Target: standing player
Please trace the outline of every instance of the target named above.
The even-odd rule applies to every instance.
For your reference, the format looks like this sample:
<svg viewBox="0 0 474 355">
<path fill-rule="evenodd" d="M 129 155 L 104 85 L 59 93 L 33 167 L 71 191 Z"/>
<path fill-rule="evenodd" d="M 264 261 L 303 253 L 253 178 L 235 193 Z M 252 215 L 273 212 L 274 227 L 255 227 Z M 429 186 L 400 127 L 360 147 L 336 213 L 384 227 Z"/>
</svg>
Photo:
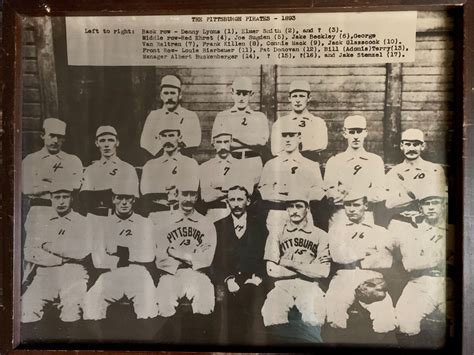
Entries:
<svg viewBox="0 0 474 355">
<path fill-rule="evenodd" d="M 384 200 L 385 180 L 384 164 L 382 158 L 375 154 L 367 152 L 364 147 L 364 142 L 367 135 L 367 126 L 365 117 L 358 115 L 349 116 L 344 120 L 343 135 L 348 144 L 346 151 L 338 154 L 330 158 L 326 165 L 324 180 L 326 188 L 326 194 L 329 200 L 334 206 L 335 210 L 330 220 L 330 227 L 339 218 L 344 219 L 343 200 L 348 191 L 354 189 L 361 189 L 367 191 L 367 198 L 369 203 L 376 203 Z M 367 217 L 372 219 L 372 213 Z"/>
<path fill-rule="evenodd" d="M 237 77 L 232 84 L 232 97 L 235 104 L 231 109 L 218 113 L 213 124 L 212 135 L 214 137 L 216 132 L 224 130 L 232 135 L 231 152 L 232 156 L 237 159 L 246 159 L 251 172 L 261 172 L 262 166 L 262 160 L 261 158 L 264 147 L 267 143 L 269 138 L 269 130 L 268 121 L 264 113 L 252 110 L 249 103 L 251 96 L 253 96 L 253 91 L 251 79 L 247 77 Z"/>
<path fill-rule="evenodd" d="M 162 78 L 160 86 L 160 97 L 163 103 L 163 107 L 157 110 L 151 111 L 146 120 L 143 129 L 139 145 L 155 157 L 161 151 L 164 142 L 160 138 L 160 129 L 165 126 L 173 122 L 177 123 L 182 135 L 182 139 L 180 143 L 183 148 L 191 148 L 198 147 L 201 142 L 201 129 L 199 119 L 196 113 L 183 108 L 180 104 L 182 97 L 182 84 L 180 79 L 173 75 L 167 75 Z"/>
<path fill-rule="evenodd" d="M 137 174 L 133 166 L 121 160 L 117 155 L 117 150 L 119 142 L 115 128 L 111 126 L 100 126 L 97 130 L 95 144 L 99 149 L 101 156 L 100 160 L 95 161 L 85 169 L 83 182 L 80 194 L 81 199 L 86 212 L 107 216 L 112 208 L 112 196 L 111 187 L 121 184 L 128 184 L 130 180 L 134 182 L 138 180 Z"/>
<path fill-rule="evenodd" d="M 434 186 L 438 187 L 440 191 L 446 191 L 447 189 L 445 174 L 443 168 L 439 165 L 425 160 L 420 156 L 426 146 L 423 131 L 416 129 L 408 129 L 402 133 L 401 138 L 400 148 L 404 156 L 404 161 L 391 169 L 387 174 L 387 182 L 388 190 L 386 203 L 386 207 L 392 210 L 393 218 L 390 229 L 395 225 L 401 227 L 407 224 L 416 223 L 416 219 L 423 219 L 422 215 L 418 208 L 418 195 L 430 189 Z"/>
<path fill-rule="evenodd" d="M 84 308 L 84 319 L 91 320 L 100 320 L 106 318 L 108 305 L 125 298 L 133 302 L 134 311 L 138 319 L 144 319 L 156 317 L 158 311 L 154 295 L 155 288 L 153 280 L 147 268 L 154 260 L 155 256 L 154 249 L 155 245 L 153 237 L 154 228 L 151 221 L 135 213 L 133 207 L 138 194 L 138 181 L 127 180 L 126 184 L 120 184 L 112 186 L 114 210 L 114 214 L 107 217 L 101 217 L 91 216 L 91 222 L 97 230 L 92 257 L 95 268 L 103 271 L 94 284 L 88 291 Z"/>
<path fill-rule="evenodd" d="M 280 134 L 281 130 L 279 126 L 284 121 L 296 121 L 301 130 L 301 151 L 302 155 L 314 161 L 319 161 L 319 152 L 327 148 L 328 137 L 327 127 L 325 121 L 321 118 L 313 115 L 308 111 L 307 106 L 311 99 L 311 91 L 309 83 L 304 80 L 296 80 L 290 83 L 289 98 L 292 110 L 289 114 L 278 119 L 274 124 L 272 128 L 271 141 L 271 150 L 274 157 L 284 150 L 284 143 L 281 138 Z"/>
<path fill-rule="evenodd" d="M 160 316 L 171 317 L 176 313 L 176 308 L 179 304 L 179 300 L 185 297 L 192 302 L 192 309 L 194 314 L 209 314 L 213 312 L 215 303 L 214 287 L 209 278 L 203 271 L 211 265 L 216 247 L 216 233 L 214 225 L 210 221 L 195 210 L 195 204 L 197 199 L 199 182 L 196 176 L 190 176 L 180 181 L 179 187 L 179 202 L 180 208 L 176 211 L 170 211 L 165 221 L 159 222 L 151 214 L 151 218 L 158 222 L 156 257 L 156 266 L 165 273 L 160 279 L 156 291 Z"/>
<path fill-rule="evenodd" d="M 220 220 L 215 223 L 217 234 L 217 246 L 214 260 L 212 266 L 214 283 L 217 289 L 217 298 L 221 300 L 223 314 L 221 318 L 224 322 L 222 331 L 228 330 L 231 341 L 258 342 L 258 331 L 254 331 L 260 325 L 255 316 L 262 307 L 265 295 L 265 289 L 262 283 L 265 273 L 265 264 L 263 258 L 266 233 L 263 223 L 253 215 L 248 215 L 247 210 L 250 204 L 250 197 L 246 187 L 236 185 L 229 188 L 226 200 L 231 212 L 230 215 Z"/>
<path fill-rule="evenodd" d="M 405 287 L 396 305 L 396 311 L 400 332 L 409 336 L 421 333 L 421 322 L 435 312 L 439 312 L 444 318 L 446 314 L 446 262 L 451 256 L 452 251 L 451 240 L 447 240 L 447 231 L 445 206 L 446 202 L 446 193 L 442 185 L 436 186 L 432 185 L 419 192 L 418 197 L 423 221 L 415 226 L 405 229 L 405 233 L 398 235 L 399 244 L 403 265 L 411 278 Z"/>
<path fill-rule="evenodd" d="M 307 192 L 310 200 L 320 200 L 324 197 L 323 182 L 318 163 L 303 157 L 298 149 L 301 141 L 300 128 L 296 121 L 291 120 L 289 121 L 282 121 L 278 128 L 280 129 L 280 136 L 284 144 L 284 150 L 276 157 L 270 160 L 265 164 L 259 184 L 259 190 L 263 200 L 269 211 L 267 218 L 267 228 L 270 233 L 273 231 L 279 232 L 288 218 L 286 211 L 286 201 L 293 199 L 289 192 L 298 190 Z M 310 213 L 311 224 L 313 224 L 313 217 Z"/>
<path fill-rule="evenodd" d="M 44 143 L 44 147 L 40 150 L 25 157 L 22 164 L 22 191 L 30 200 L 30 206 L 51 206 L 50 192 L 52 183 L 69 183 L 74 190 L 78 190 L 81 185 L 83 167 L 81 161 L 77 156 L 65 153 L 61 149 L 65 140 L 66 130 L 66 123 L 55 118 L 46 118 L 43 123 L 43 130 L 41 137 Z"/>
<path fill-rule="evenodd" d="M 309 211 L 309 201 L 306 195 L 293 192 L 287 204 L 287 213 L 289 218 L 279 233 L 269 235 L 266 242 L 264 255 L 268 275 L 275 280 L 274 287 L 268 294 L 262 309 L 262 314 L 265 327 L 283 325 L 289 323 L 288 314 L 291 308 L 296 307 L 301 314 L 301 320 L 308 325 L 319 327 L 325 322 L 325 308 L 324 293 L 321 289 L 318 282 L 328 277 L 330 269 L 330 261 L 327 234 L 312 224 L 308 217 Z M 320 341 L 319 328 L 314 334 Z"/>
<path fill-rule="evenodd" d="M 72 322 L 80 319 L 80 314 L 87 288 L 88 274 L 80 262 L 92 251 L 89 236 L 84 230 L 86 223 L 86 218 L 71 210 L 73 186 L 63 182 L 54 182 L 48 186 L 51 196 L 52 207 L 45 207 L 44 214 L 29 213 L 25 224 L 26 236 L 24 251 L 24 259 L 25 263 L 24 276 L 27 282 L 33 279 L 22 296 L 21 308 L 22 312 L 21 321 L 25 323 L 38 321 L 42 319 L 44 312 L 43 308 L 48 301 L 52 301 L 59 297 L 60 319 L 65 322 Z"/>
<path fill-rule="evenodd" d="M 373 330 L 377 333 L 386 333 L 394 330 L 396 326 L 395 315 L 391 297 L 387 292 L 387 288 L 381 272 L 389 269 L 392 265 L 392 256 L 393 242 L 386 229 L 376 225 L 365 216 L 368 206 L 366 194 L 360 191 L 351 190 L 344 196 L 344 209 L 347 217 L 346 221 L 337 220 L 329 232 L 329 246 L 332 259 L 337 265 L 338 271 L 332 279 L 326 294 L 327 318 L 328 324 L 334 328 L 346 329 L 349 316 L 348 311 L 355 301 L 369 312 Z"/>
<path fill-rule="evenodd" d="M 170 121 L 160 128 L 158 128 L 159 134 L 159 139 L 163 147 L 164 152 L 162 156 L 148 161 L 143 168 L 140 187 L 143 197 L 144 213 L 162 211 L 168 211 L 178 208 L 178 193 L 176 188 L 180 181 L 188 176 L 199 176 L 199 167 L 197 162 L 193 159 L 185 156 L 180 153 L 180 144 L 182 137 L 179 124 L 174 121 Z"/>
</svg>

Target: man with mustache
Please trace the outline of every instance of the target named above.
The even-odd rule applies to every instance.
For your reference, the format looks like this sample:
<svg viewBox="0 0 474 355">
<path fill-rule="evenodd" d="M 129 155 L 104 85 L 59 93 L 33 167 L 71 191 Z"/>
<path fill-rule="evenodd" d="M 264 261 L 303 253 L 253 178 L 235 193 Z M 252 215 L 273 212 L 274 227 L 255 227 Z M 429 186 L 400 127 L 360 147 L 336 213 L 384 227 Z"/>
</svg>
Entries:
<svg viewBox="0 0 474 355">
<path fill-rule="evenodd" d="M 269 130 L 268 121 L 264 113 L 252 110 L 250 106 L 250 99 L 254 95 L 251 78 L 247 77 L 238 77 L 233 81 L 232 88 L 232 98 L 234 102 L 234 106 L 230 109 L 218 113 L 213 124 L 212 132 L 212 136 L 215 136 L 216 131 L 223 129 L 232 135 L 231 152 L 232 156 L 237 159 L 246 159 L 251 171 L 258 171 L 260 174 L 262 167 L 262 160 L 261 156 L 269 139 Z"/>
<path fill-rule="evenodd" d="M 112 208 L 112 194 L 111 190 L 112 186 L 119 184 L 127 184 L 129 180 L 134 181 L 138 180 L 137 174 L 134 167 L 120 159 L 117 155 L 117 150 L 119 143 L 116 129 L 111 126 L 101 126 L 97 128 L 95 144 L 99 150 L 101 157 L 85 169 L 84 176 L 84 180 L 81 188 L 80 197 L 83 206 L 86 213 L 90 213 L 107 216 L 110 212 Z"/>
<path fill-rule="evenodd" d="M 347 150 L 330 158 L 327 162 L 324 177 L 324 181 L 327 197 L 334 210 L 329 221 L 329 226 L 337 222 L 335 221 L 341 218 L 341 224 L 345 217 L 343 202 L 346 194 L 353 189 L 361 189 L 366 191 L 368 202 L 372 204 L 380 202 L 385 199 L 385 178 L 384 163 L 381 157 L 373 153 L 367 152 L 364 147 L 364 142 L 367 136 L 367 123 L 365 117 L 360 115 L 352 115 L 345 118 L 342 134 L 347 141 L 348 145 Z M 366 218 L 373 218 L 372 212 L 369 212 Z"/>
<path fill-rule="evenodd" d="M 66 153 L 61 150 L 65 141 L 66 129 L 66 123 L 55 118 L 46 118 L 43 123 L 43 130 L 41 137 L 44 143 L 44 147 L 40 150 L 25 157 L 22 164 L 22 192 L 29 198 L 30 206 L 51 206 L 51 185 L 55 183 L 70 183 L 74 190 L 78 190 L 81 186 L 83 168 L 81 160 L 77 156 Z"/>
<path fill-rule="evenodd" d="M 144 214 L 154 212 L 175 210 L 179 208 L 177 184 L 188 176 L 199 176 L 199 167 L 197 162 L 193 159 L 185 156 L 180 153 L 180 143 L 182 139 L 181 130 L 181 125 L 175 120 L 165 121 L 158 129 L 160 143 L 163 148 L 163 154 L 159 157 L 149 160 L 143 167 L 140 186 L 142 196 L 142 210 Z"/>
<path fill-rule="evenodd" d="M 288 114 L 278 119 L 272 126 L 271 143 L 271 149 L 274 156 L 278 155 L 283 149 L 283 143 L 279 134 L 280 130 L 279 127 L 282 121 L 289 120 L 297 121 L 298 125 L 301 129 L 301 152 L 303 156 L 315 161 L 319 161 L 319 152 L 327 148 L 328 137 L 327 127 L 325 121 L 321 118 L 313 115 L 308 111 L 307 106 L 311 99 L 311 89 L 309 83 L 305 80 L 296 80 L 291 82 L 289 92 L 289 99 L 292 111 Z"/>
<path fill-rule="evenodd" d="M 214 131 L 212 143 L 216 151 L 215 157 L 203 163 L 200 167 L 200 178 L 201 196 L 207 211 L 206 216 L 213 222 L 226 217 L 230 212 L 228 204 L 226 203 L 227 191 L 237 180 L 241 186 L 245 186 L 246 190 L 252 195 L 253 194 L 254 186 L 258 183 L 260 171 L 252 171 L 253 164 L 249 164 L 245 158 L 241 160 L 233 158 L 230 152 L 232 141 L 232 135 L 223 126 Z"/>
<path fill-rule="evenodd" d="M 217 317 L 223 320 L 221 324 L 221 334 L 228 336 L 230 342 L 254 343 L 259 341 L 257 329 L 261 329 L 263 325 L 255 315 L 259 313 L 266 295 L 264 286 L 265 266 L 263 258 L 266 235 L 265 226 L 258 217 L 248 214 L 248 208 L 250 204 L 250 196 L 248 190 L 237 182 L 228 189 L 226 200 L 231 212 L 227 217 L 219 220 L 215 223 L 217 234 L 217 246 L 212 267 L 213 280 L 216 287 L 216 294 L 221 306 Z"/>
<path fill-rule="evenodd" d="M 407 129 L 402 133 L 401 138 L 400 148 L 404 156 L 404 161 L 391 169 L 387 174 L 387 194 L 386 207 L 391 209 L 392 220 L 389 227 L 390 229 L 398 227 L 402 228 L 408 224 L 416 223 L 423 218 L 418 208 L 418 195 L 423 194 L 425 190 L 429 189 L 433 186 L 438 186 L 440 190 L 447 191 L 446 179 L 443 166 L 425 160 L 421 157 L 421 153 L 425 150 L 426 146 L 423 131 L 416 129 Z"/>
<path fill-rule="evenodd" d="M 151 111 L 146 119 L 143 129 L 140 141 L 140 146 L 154 156 L 158 154 L 163 147 L 163 143 L 159 136 L 160 132 L 159 129 L 164 126 L 173 121 L 177 122 L 182 136 L 181 144 L 183 148 L 191 148 L 198 147 L 201 142 L 201 128 L 199 119 L 196 113 L 183 108 L 180 104 L 182 97 L 182 82 L 176 75 L 166 75 L 161 79 L 160 90 L 160 97 L 163 103 L 163 107 L 157 110 Z"/>
</svg>

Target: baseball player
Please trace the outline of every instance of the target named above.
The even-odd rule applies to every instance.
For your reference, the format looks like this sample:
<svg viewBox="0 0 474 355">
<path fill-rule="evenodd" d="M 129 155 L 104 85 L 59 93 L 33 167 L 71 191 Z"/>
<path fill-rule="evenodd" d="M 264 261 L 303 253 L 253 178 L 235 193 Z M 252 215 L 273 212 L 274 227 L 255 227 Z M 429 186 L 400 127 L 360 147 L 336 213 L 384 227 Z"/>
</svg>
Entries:
<svg viewBox="0 0 474 355">
<path fill-rule="evenodd" d="M 292 110 L 289 114 L 280 118 L 273 124 L 271 138 L 271 150 L 274 157 L 284 150 L 284 143 L 280 134 L 281 130 L 280 127 L 281 122 L 292 120 L 296 121 L 301 129 L 301 152 L 303 156 L 315 161 L 319 161 L 319 152 L 327 148 L 328 140 L 328 136 L 327 127 L 325 121 L 321 118 L 313 115 L 308 111 L 307 106 L 311 99 L 311 91 L 309 83 L 305 80 L 296 80 L 291 82 L 289 92 L 289 99 Z"/>
<path fill-rule="evenodd" d="M 97 128 L 95 144 L 99 149 L 101 156 L 100 160 L 95 161 L 85 169 L 83 183 L 81 188 L 80 197 L 85 208 L 86 212 L 108 216 L 112 207 L 112 194 L 111 190 L 112 186 L 120 184 L 127 184 L 129 180 L 136 184 L 138 180 L 137 174 L 133 166 L 121 160 L 117 155 L 117 149 L 119 142 L 115 128 L 111 126 L 101 126 Z"/>
<path fill-rule="evenodd" d="M 419 206 L 423 218 L 422 222 L 405 229 L 405 233 L 398 234 L 398 242 L 404 267 L 409 274 L 410 278 L 397 302 L 395 309 L 401 333 L 411 336 L 421 333 L 421 321 L 436 311 L 446 316 L 446 261 L 450 258 L 452 251 L 447 232 L 445 202 L 446 204 L 446 193 L 443 186 L 433 185 L 424 189 L 418 194 Z"/>
<path fill-rule="evenodd" d="M 213 143 L 216 153 L 215 157 L 203 163 L 200 167 L 200 177 L 201 197 L 205 204 L 207 211 L 206 216 L 213 222 L 223 218 L 229 215 L 230 210 L 226 201 L 227 191 L 232 185 L 238 181 L 252 195 L 255 185 L 257 185 L 260 177 L 260 170 L 256 171 L 251 171 L 253 164 L 247 164 L 247 159 L 234 159 L 230 153 L 230 149 L 232 141 L 232 136 L 222 126 L 222 130 L 214 132 Z"/>
<path fill-rule="evenodd" d="M 217 298 L 221 300 L 222 312 L 221 333 L 225 334 L 233 341 L 243 341 L 244 336 L 248 336 L 248 341 L 257 342 L 258 331 L 253 331 L 259 326 L 264 327 L 255 316 L 261 309 L 266 293 L 262 282 L 265 275 L 265 263 L 263 258 L 266 235 L 264 224 L 254 215 L 249 215 L 247 211 L 250 204 L 250 197 L 246 188 L 238 184 L 229 188 L 226 199 L 231 211 L 230 215 L 216 222 L 217 244 L 214 260 L 212 264 L 213 281 L 217 289 Z"/>
<path fill-rule="evenodd" d="M 192 302 L 192 310 L 194 314 L 209 314 L 213 312 L 215 303 L 214 287 L 209 278 L 202 270 L 211 266 L 216 246 L 216 233 L 214 225 L 204 216 L 195 211 L 195 205 L 198 195 L 198 188 L 199 182 L 196 176 L 189 175 L 186 179 L 181 180 L 178 186 L 180 209 L 168 212 L 168 217 L 164 220 L 157 220 L 153 214 L 149 217 L 156 223 L 158 229 L 157 234 L 156 267 L 166 273 L 160 277 L 156 292 L 160 316 L 171 317 L 176 313 L 176 308 L 179 304 L 179 300 L 185 297 Z"/>
<path fill-rule="evenodd" d="M 182 97 L 182 82 L 177 76 L 171 75 L 166 75 L 161 79 L 160 88 L 160 97 L 164 106 L 160 109 L 151 111 L 147 117 L 144 125 L 139 145 L 155 157 L 163 147 L 163 141 L 160 137 L 160 130 L 163 126 L 167 126 L 171 122 L 176 122 L 179 126 L 182 137 L 180 144 L 184 148 L 191 148 L 198 147 L 201 142 L 201 130 L 199 118 L 196 113 L 183 108 L 180 104 Z"/>
<path fill-rule="evenodd" d="M 153 236 L 154 228 L 150 220 L 134 213 L 134 204 L 138 194 L 138 183 L 127 180 L 127 183 L 120 183 L 112 187 L 114 210 L 114 214 L 107 217 L 91 216 L 91 224 L 97 229 L 92 258 L 95 267 L 103 272 L 98 278 L 92 287 L 88 290 L 84 307 L 84 320 L 100 320 L 106 318 L 108 306 L 124 297 L 133 302 L 134 311 L 138 319 L 156 318 L 158 311 L 155 298 L 155 287 L 152 277 L 147 269 L 155 259 L 154 249 L 155 245 Z"/>
<path fill-rule="evenodd" d="M 213 124 L 212 135 L 214 137 L 218 131 L 224 130 L 232 135 L 231 150 L 232 156 L 237 159 L 247 159 L 247 167 L 253 172 L 261 172 L 262 166 L 262 161 L 261 157 L 264 147 L 267 143 L 269 138 L 269 127 L 267 118 L 263 113 L 252 110 L 249 103 L 251 96 L 253 96 L 253 91 L 251 79 L 247 77 L 238 77 L 233 81 L 232 88 L 232 97 L 235 104 L 231 109 L 218 113 Z"/>
<path fill-rule="evenodd" d="M 259 184 L 259 190 L 265 205 L 269 211 L 267 218 L 267 228 L 270 233 L 274 231 L 279 232 L 288 218 L 286 211 L 286 201 L 291 198 L 290 191 L 300 190 L 307 191 L 310 200 L 320 200 L 324 197 L 323 184 L 319 164 L 302 156 L 299 150 L 299 145 L 301 141 L 300 128 L 297 121 L 291 120 L 286 121 L 282 121 L 278 128 L 281 130 L 280 135 L 284 143 L 284 150 L 276 157 L 270 160 L 265 164 Z M 313 218 L 311 214 L 307 217 L 309 217 L 313 225 Z"/>
<path fill-rule="evenodd" d="M 342 133 L 348 144 L 347 150 L 332 157 L 327 161 L 324 178 L 327 199 L 334 205 L 335 210 L 329 221 L 330 226 L 339 218 L 344 219 L 343 200 L 348 191 L 352 189 L 362 189 L 366 191 L 369 204 L 383 201 L 385 198 L 385 177 L 384 164 L 382 158 L 375 154 L 367 152 L 364 147 L 364 142 L 367 135 L 367 125 L 365 117 L 358 115 L 347 116 L 344 121 L 344 125 Z M 373 214 L 369 213 L 365 218 L 373 218 Z"/>
<path fill-rule="evenodd" d="M 329 248 L 332 260 L 339 269 L 332 279 L 326 292 L 327 322 L 331 327 L 346 329 L 349 316 L 347 311 L 354 302 L 358 302 L 361 306 L 369 312 L 373 330 L 377 333 L 386 333 L 394 330 L 396 326 L 395 314 L 391 297 L 387 292 L 386 284 L 380 271 L 388 270 L 392 265 L 393 240 L 385 228 L 375 225 L 371 219 L 366 218 L 366 212 L 368 208 L 368 200 L 365 192 L 358 190 L 351 190 L 344 196 L 344 209 L 347 217 L 345 221 L 337 220 L 329 231 Z"/>
<path fill-rule="evenodd" d="M 199 167 L 197 162 L 193 159 L 185 156 L 180 153 L 180 143 L 182 138 L 179 123 L 174 121 L 164 123 L 166 124 L 159 129 L 159 138 L 163 146 L 164 153 L 159 157 L 148 161 L 143 168 L 140 187 L 143 198 L 145 213 L 178 209 L 178 194 L 176 186 L 180 181 L 188 176 L 199 176 Z"/>
<path fill-rule="evenodd" d="M 401 138 L 400 148 L 404 156 L 404 161 L 391 169 L 387 174 L 387 182 L 388 190 L 386 202 L 386 207 L 392 210 L 393 217 L 390 228 L 398 224 L 401 228 L 404 223 L 417 223 L 417 218 L 420 222 L 423 218 L 418 208 L 418 196 L 436 185 L 441 190 L 447 190 L 446 179 L 444 171 L 440 165 L 425 160 L 420 156 L 426 146 L 423 131 L 416 129 L 407 129 L 402 133 Z"/>
<path fill-rule="evenodd" d="M 41 320 L 44 312 L 43 308 L 47 302 L 51 302 L 59 297 L 60 319 L 65 322 L 72 322 L 80 319 L 80 314 L 87 288 L 88 275 L 81 262 L 91 251 L 91 245 L 88 233 L 83 230 L 86 223 L 86 218 L 71 210 L 72 193 L 75 186 L 64 181 L 59 182 L 55 181 L 47 186 L 51 194 L 52 207 L 44 207 L 43 213 L 29 213 L 25 224 L 26 238 L 24 248 L 24 278 L 28 281 L 32 280 L 21 299 L 21 322 L 27 323 Z"/>
<path fill-rule="evenodd" d="M 294 305 L 302 315 L 302 321 L 312 326 L 321 326 L 325 320 L 325 309 L 324 294 L 318 283 L 322 279 L 328 277 L 330 269 L 330 260 L 327 233 L 311 224 L 309 217 L 309 200 L 306 194 L 295 191 L 287 204 L 287 211 L 289 218 L 279 233 L 275 234 L 269 234 L 265 247 L 264 258 L 268 275 L 275 280 L 274 287 L 268 294 L 262 309 L 262 315 L 265 326 L 280 325 L 288 323 L 288 312 Z"/>
<path fill-rule="evenodd" d="M 30 206 L 51 206 L 50 191 L 51 193 L 51 184 L 69 182 L 74 190 L 78 190 L 81 185 L 83 167 L 81 161 L 77 156 L 65 153 L 61 149 L 65 141 L 66 129 L 66 123 L 55 118 L 46 118 L 43 123 L 43 130 L 41 137 L 44 143 L 44 147 L 40 150 L 25 157 L 22 164 L 22 191 L 30 200 Z"/>
</svg>

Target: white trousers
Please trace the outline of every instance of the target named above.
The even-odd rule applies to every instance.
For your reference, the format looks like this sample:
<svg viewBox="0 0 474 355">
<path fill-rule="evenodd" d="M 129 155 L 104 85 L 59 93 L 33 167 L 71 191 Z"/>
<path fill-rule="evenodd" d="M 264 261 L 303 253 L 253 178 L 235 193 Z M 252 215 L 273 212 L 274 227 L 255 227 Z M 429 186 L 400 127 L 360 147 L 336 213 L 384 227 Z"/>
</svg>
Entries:
<svg viewBox="0 0 474 355">
<path fill-rule="evenodd" d="M 176 313 L 176 309 L 179 299 L 185 297 L 192 302 L 192 307 L 193 313 L 205 314 L 209 314 L 213 312 L 215 304 L 214 286 L 208 276 L 198 271 L 191 269 L 178 269 L 175 275 L 163 275 L 160 279 L 156 291 L 156 298 L 158 303 L 159 315 L 166 317 L 172 316 Z"/>
<path fill-rule="evenodd" d="M 322 325 L 325 320 L 325 300 L 324 293 L 320 288 L 317 282 L 312 282 L 299 279 L 291 279 L 287 280 L 280 280 L 275 282 L 275 287 L 268 293 L 262 309 L 262 313 L 264 325 L 268 326 L 288 323 L 288 312 L 294 305 L 302 315 L 302 320 L 312 325 Z"/>
<path fill-rule="evenodd" d="M 158 312 L 155 296 L 155 288 L 152 278 L 146 268 L 140 265 L 131 265 L 115 269 L 100 275 L 92 288 L 87 293 L 84 306 L 84 319 L 91 320 L 98 320 L 106 318 L 106 314 L 109 304 L 117 301 L 125 296 L 133 301 L 133 306 L 137 319 L 142 319 L 153 318 L 157 316 Z"/>
<path fill-rule="evenodd" d="M 87 289 L 88 274 L 82 266 L 77 264 L 63 264 L 65 265 L 50 267 L 38 267 L 37 272 L 32 282 L 23 295 L 21 300 L 22 316 L 21 321 L 25 323 L 38 321 L 42 319 L 44 306 L 47 302 L 59 297 L 60 320 L 67 322 L 72 322 L 80 319 L 80 309 L 82 308 Z"/>
</svg>

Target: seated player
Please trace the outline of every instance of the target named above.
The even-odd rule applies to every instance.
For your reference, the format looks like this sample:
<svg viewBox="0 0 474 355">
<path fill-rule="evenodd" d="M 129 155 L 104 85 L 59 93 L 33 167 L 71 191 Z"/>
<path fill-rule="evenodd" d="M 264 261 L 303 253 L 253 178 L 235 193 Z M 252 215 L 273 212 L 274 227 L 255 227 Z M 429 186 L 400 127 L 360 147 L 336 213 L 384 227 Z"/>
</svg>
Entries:
<svg viewBox="0 0 474 355">
<path fill-rule="evenodd" d="M 290 201 L 287 202 L 287 213 L 289 218 L 279 233 L 269 235 L 266 242 L 264 257 L 268 274 L 274 281 L 274 287 L 268 294 L 262 309 L 262 315 L 265 326 L 275 326 L 289 324 L 288 316 L 291 308 L 296 307 L 301 314 L 301 320 L 307 325 L 318 328 L 325 322 L 325 308 L 324 294 L 319 285 L 319 281 L 328 277 L 330 269 L 330 260 L 327 233 L 311 224 L 309 218 L 309 201 L 305 193 L 294 191 L 290 196 Z M 319 329 L 314 332 L 320 342 Z"/>
<path fill-rule="evenodd" d="M 153 237 L 154 229 L 151 221 L 134 212 L 134 204 L 138 195 L 138 179 L 134 183 L 130 180 L 125 184 L 119 184 L 112 187 L 114 210 L 114 214 L 107 217 L 90 216 L 91 222 L 97 229 L 92 257 L 95 268 L 103 271 L 94 284 L 88 291 L 84 308 L 84 320 L 100 320 L 107 317 L 107 310 L 109 305 L 125 298 L 132 302 L 137 319 L 146 319 L 156 317 L 158 312 L 155 299 L 155 286 L 152 278 L 147 268 L 151 266 L 155 258 L 154 250 L 155 246 Z"/>
<path fill-rule="evenodd" d="M 191 302 L 193 314 L 209 314 L 213 312 L 215 304 L 214 287 L 209 277 L 204 273 L 204 269 L 210 267 L 214 256 L 216 245 L 216 233 L 214 225 L 210 221 L 195 210 L 195 204 L 197 199 L 199 182 L 197 176 L 189 176 L 180 180 L 178 187 L 179 209 L 175 211 L 170 211 L 167 215 L 157 213 L 149 215 L 157 227 L 156 238 L 156 267 L 166 273 L 161 276 L 156 289 L 156 297 L 159 309 L 159 314 L 164 317 L 170 317 L 174 315 L 181 299 L 186 298 Z"/>
<path fill-rule="evenodd" d="M 367 220 L 366 215 L 368 204 L 366 193 L 358 190 L 351 190 L 344 196 L 344 207 L 346 219 L 338 219 L 329 231 L 329 245 L 331 257 L 338 270 L 332 279 L 326 292 L 327 322 L 331 327 L 346 329 L 349 316 L 348 311 L 355 301 L 369 312 L 373 330 L 377 333 L 386 333 L 394 330 L 396 326 L 395 316 L 392 299 L 387 292 L 385 283 L 381 271 L 389 269 L 392 265 L 392 256 L 393 242 L 386 229 L 376 225 L 371 220 Z"/>
<path fill-rule="evenodd" d="M 91 251 L 89 235 L 84 232 L 85 218 L 72 210 L 72 193 L 75 186 L 64 182 L 56 182 L 49 185 L 52 207 L 44 207 L 40 213 L 29 213 L 25 225 L 26 237 L 24 249 L 24 259 L 25 263 L 24 274 L 27 284 L 31 281 L 21 299 L 21 322 L 26 323 L 38 321 L 42 319 L 44 312 L 43 308 L 47 303 L 59 298 L 60 319 L 65 322 L 71 322 L 79 320 L 84 299 L 87 289 L 88 274 L 81 262 Z"/>
</svg>

